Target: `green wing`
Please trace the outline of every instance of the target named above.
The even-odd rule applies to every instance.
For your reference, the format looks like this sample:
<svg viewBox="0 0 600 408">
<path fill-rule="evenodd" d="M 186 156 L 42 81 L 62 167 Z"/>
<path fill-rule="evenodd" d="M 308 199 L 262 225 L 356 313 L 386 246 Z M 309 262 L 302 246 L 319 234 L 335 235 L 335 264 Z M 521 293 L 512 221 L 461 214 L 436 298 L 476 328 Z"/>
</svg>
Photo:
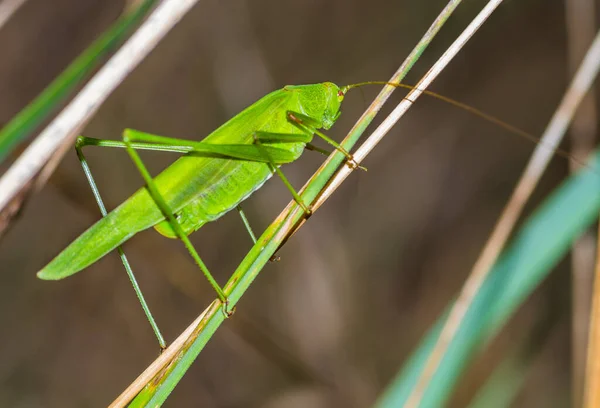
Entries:
<svg viewBox="0 0 600 408">
<path fill-rule="evenodd" d="M 244 163 L 244 159 L 254 161 L 258 155 L 251 136 L 258 131 L 292 133 L 297 130 L 287 120 L 284 107 L 298 111 L 294 92 L 279 90 L 266 96 L 227 122 L 198 144 L 200 156 L 210 153 L 237 157 L 237 160 L 207 157 L 197 157 L 197 153 L 190 153 L 180 158 L 155 178 L 158 187 L 170 207 L 175 213 L 199 197 L 204 200 L 209 211 L 204 219 L 199 219 L 197 225 L 209 221 L 227 211 L 261 185 L 270 175 L 270 169 L 263 163 Z M 56 280 L 75 274 L 98 260 L 137 233 L 163 221 L 164 217 L 146 190 L 142 188 L 104 218 L 92 226 L 66 248 L 38 273 L 39 279 Z M 302 152 L 304 144 L 300 143 L 282 145 L 276 143 L 264 146 L 273 160 L 279 164 L 296 160 Z M 238 187 L 239 182 L 233 174 L 241 175 L 249 180 L 244 180 L 245 190 Z M 232 191 L 237 192 L 240 197 L 230 197 Z M 228 203 L 215 202 L 222 199 Z"/>
<path fill-rule="evenodd" d="M 145 189 L 141 189 L 106 216 L 93 225 L 75 240 L 38 273 L 39 278 L 47 280 L 57 280 L 67 277 L 80 271 L 111 251 L 137 233 L 150 227 L 164 219 L 161 212 Z"/>
</svg>

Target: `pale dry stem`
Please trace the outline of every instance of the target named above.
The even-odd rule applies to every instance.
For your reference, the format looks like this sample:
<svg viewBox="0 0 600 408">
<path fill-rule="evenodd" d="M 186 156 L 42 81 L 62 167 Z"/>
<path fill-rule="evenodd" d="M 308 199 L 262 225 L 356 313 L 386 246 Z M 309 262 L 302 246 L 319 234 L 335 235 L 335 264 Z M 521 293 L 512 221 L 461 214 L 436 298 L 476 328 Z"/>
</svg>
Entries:
<svg viewBox="0 0 600 408">
<path fill-rule="evenodd" d="M 3 27 L 18 10 L 25 2 L 27 0 L 3 0 L 0 4 L 0 29 L 4 28 Z"/>
<path fill-rule="evenodd" d="M 485 21 L 494 10 L 503 0 L 491 0 L 480 13 L 469 25 L 425 75 L 391 113 L 356 151 L 353 155 L 356 162 L 360 164 L 364 159 L 406 112 L 414 102 L 442 71 L 457 54 Z M 349 175 L 353 171 L 349 167 L 345 166 L 336 173 L 327 187 L 314 204 L 313 208 L 319 208 Z M 389 82 L 394 82 L 394 78 Z"/>
<path fill-rule="evenodd" d="M 587 355 L 587 363 L 585 375 L 584 394 L 584 402 L 583 406 L 586 408 L 592 408 L 600 406 L 600 255 L 600 226 L 599 224 L 597 240 L 596 260 L 593 289 L 592 306 L 591 311 Z"/>
<path fill-rule="evenodd" d="M 118 408 L 126 406 L 153 378 L 171 362 L 189 340 L 197 327 L 210 309 L 215 307 L 211 304 L 178 336 L 176 340 L 171 343 L 159 356 L 109 405 L 109 408 Z"/>
<path fill-rule="evenodd" d="M 67 147 L 72 145 L 79 133 L 107 98 L 117 87 L 150 52 L 169 31 L 199 0 L 165 0 L 156 8 L 142 25 L 84 87 L 79 93 L 43 131 L 0 179 L 0 214 L 4 213 L 6 209 L 16 198 L 23 197 L 23 193 L 35 178 L 43 171 L 45 177 L 52 172 Z"/>
<path fill-rule="evenodd" d="M 594 256 L 596 244 L 593 232 L 587 232 L 577 239 L 573 245 L 571 253 L 572 299 L 571 320 L 572 380 L 572 407 L 582 407 L 586 370 L 586 351 L 590 334 L 587 330 L 591 323 L 592 293 L 594 274 Z M 570 70 L 570 76 L 574 74 L 595 36 L 596 26 L 595 0 L 565 0 L 565 8 L 568 48 L 568 59 Z M 590 92 L 586 95 L 573 119 L 570 131 L 570 148 L 574 157 L 584 157 L 590 154 L 594 147 L 597 130 L 597 102 L 594 93 Z M 575 172 L 581 168 L 580 164 L 571 159 L 570 166 L 571 171 Z"/>
<path fill-rule="evenodd" d="M 458 330 L 467 310 L 481 287 L 493 265 L 496 261 L 523 209 L 524 205 L 554 154 L 554 150 L 560 142 L 580 102 L 591 86 L 600 68 L 600 33 L 595 39 L 563 99 L 542 137 L 511 197 L 486 244 L 480 256 L 474 266 L 450 312 L 449 316 L 414 388 L 405 406 L 417 407 L 431 379 L 434 375 L 449 346 Z"/>
</svg>

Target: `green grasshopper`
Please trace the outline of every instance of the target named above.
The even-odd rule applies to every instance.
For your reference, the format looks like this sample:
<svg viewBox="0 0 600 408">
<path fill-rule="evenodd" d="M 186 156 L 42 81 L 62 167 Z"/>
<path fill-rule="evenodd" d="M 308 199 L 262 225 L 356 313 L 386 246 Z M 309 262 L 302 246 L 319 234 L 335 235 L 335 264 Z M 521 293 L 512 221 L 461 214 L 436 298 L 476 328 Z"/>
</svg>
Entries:
<svg viewBox="0 0 600 408">
<path fill-rule="evenodd" d="M 387 84 L 383 82 L 368 82 L 340 87 L 330 82 L 309 85 L 287 86 L 265 96 L 222 125 L 200 142 L 164 137 L 129 129 L 124 130 L 122 141 L 92 139 L 80 136 L 76 143 L 76 151 L 103 217 L 74 241 L 37 274 L 39 278 L 49 280 L 62 279 L 81 271 L 116 248 L 162 349 L 165 343 L 145 301 L 121 245 L 137 233 L 152 227 L 166 237 L 180 239 L 215 291 L 227 316 L 232 315 L 226 296 L 187 237 L 207 222 L 216 220 L 236 207 L 252 239 L 256 244 L 256 239 L 239 204 L 257 190 L 274 174 L 278 175 L 308 217 L 311 211 L 278 167 L 298 159 L 306 148 L 327 154 L 324 150 L 309 144 L 316 135 L 345 155 L 347 165 L 353 168 L 358 167 L 351 155 L 338 144 L 320 131 L 330 129 L 341 115 L 340 106 L 349 89 L 370 84 Z M 109 214 L 106 210 L 82 150 L 88 145 L 125 148 L 146 184 Z M 136 150 L 154 150 L 180 153 L 184 155 L 154 178 L 148 172 Z M 531 139 L 537 138 L 461 103 L 426 90 L 425 93 L 467 110 L 510 131 Z M 398 87 L 413 88 L 403 84 L 389 84 Z"/>
<path fill-rule="evenodd" d="M 265 96 L 222 125 L 200 142 L 164 137 L 129 129 L 124 130 L 122 142 L 78 137 L 76 144 L 76 151 L 103 217 L 74 241 L 38 273 L 39 278 L 47 280 L 63 279 L 80 271 L 98 260 L 116 248 L 162 349 L 165 344 L 134 277 L 121 245 L 138 232 L 153 227 L 164 236 L 181 240 L 223 303 L 225 314 L 230 315 L 227 298 L 187 237 L 206 223 L 217 219 L 237 207 L 252 238 L 256 242 L 254 235 L 239 204 L 257 190 L 274 174 L 278 175 L 307 215 L 312 213 L 278 167 L 283 164 L 291 163 L 300 157 L 305 147 L 325 153 L 323 149 L 310 145 L 315 134 L 345 155 L 349 166 L 357 167 L 351 155 L 318 129 L 330 129 L 341 114 L 340 107 L 346 93 L 352 86 L 341 87 L 329 82 L 310 85 L 287 86 Z M 82 150 L 88 145 L 125 148 L 147 184 L 110 213 L 107 212 Z M 180 153 L 184 155 L 153 179 L 136 150 L 154 150 Z"/>
</svg>

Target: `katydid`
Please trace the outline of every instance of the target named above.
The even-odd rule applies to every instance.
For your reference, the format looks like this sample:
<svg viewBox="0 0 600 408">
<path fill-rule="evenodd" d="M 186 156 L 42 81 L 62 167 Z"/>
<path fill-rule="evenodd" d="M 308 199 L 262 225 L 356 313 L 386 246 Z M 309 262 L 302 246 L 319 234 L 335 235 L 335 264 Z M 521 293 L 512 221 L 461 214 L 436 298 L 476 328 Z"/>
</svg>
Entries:
<svg viewBox="0 0 600 408">
<path fill-rule="evenodd" d="M 37 274 L 39 278 L 49 280 L 62 279 L 82 270 L 113 250 L 117 249 L 138 297 L 162 348 L 165 344 L 134 277 L 121 245 L 138 232 L 153 227 L 164 236 L 181 240 L 216 292 L 227 315 L 231 314 L 226 296 L 205 265 L 187 237 L 206 223 L 217 219 L 237 207 L 252 238 L 256 241 L 239 204 L 257 190 L 275 173 L 279 176 L 306 214 L 310 216 L 310 210 L 279 169 L 281 165 L 296 161 L 306 148 L 324 151 L 309 144 L 316 135 L 345 155 L 347 165 L 353 168 L 358 167 L 350 154 L 318 129 L 331 129 L 340 115 L 340 106 L 348 90 L 355 87 L 383 82 L 368 82 L 340 87 L 330 82 L 309 85 L 287 86 L 265 96 L 222 125 L 200 142 L 164 137 L 129 129 L 123 131 L 123 142 L 79 137 L 76 144 L 76 150 L 103 217 L 74 241 Z M 88 145 L 125 148 L 147 184 L 115 209 L 107 213 L 81 148 Z M 136 150 L 154 150 L 180 153 L 184 155 L 153 179 L 148 172 Z M 442 99 L 528 138 L 536 138 L 463 104 L 425 90 L 425 93 Z M 413 88 L 402 84 L 389 84 L 394 86 Z"/>
<path fill-rule="evenodd" d="M 37 274 L 39 278 L 50 280 L 62 279 L 82 270 L 113 250 L 117 249 L 160 344 L 164 348 L 164 343 L 139 289 L 120 245 L 138 232 L 153 227 L 160 233 L 168 237 L 181 239 L 224 305 L 224 312 L 229 314 L 227 298 L 192 245 L 187 236 L 206 223 L 217 219 L 237 206 L 261 186 L 275 173 L 279 175 L 301 207 L 310 215 L 310 211 L 278 167 L 298 159 L 315 134 L 342 152 L 347 158 L 348 165 L 356 167 L 350 154 L 318 130 L 331 128 L 340 114 L 340 105 L 348 89 L 328 82 L 314 85 L 287 86 L 267 95 L 222 125 L 201 142 L 196 142 L 159 136 L 128 129 L 123 132 L 123 142 L 78 137 L 76 150 L 103 216 L 100 220 L 74 241 Z M 112 211 L 107 213 L 82 151 L 88 145 L 125 148 L 147 184 Z M 177 152 L 184 155 L 153 179 L 137 153 L 138 149 Z"/>
</svg>

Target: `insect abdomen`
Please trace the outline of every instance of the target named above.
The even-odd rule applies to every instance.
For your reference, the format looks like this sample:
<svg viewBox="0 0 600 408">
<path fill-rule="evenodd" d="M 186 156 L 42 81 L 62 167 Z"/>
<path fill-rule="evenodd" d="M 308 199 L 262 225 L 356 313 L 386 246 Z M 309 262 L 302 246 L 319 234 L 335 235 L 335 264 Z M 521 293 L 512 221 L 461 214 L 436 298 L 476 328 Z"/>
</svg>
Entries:
<svg viewBox="0 0 600 408">
<path fill-rule="evenodd" d="M 219 179 L 206 188 L 191 202 L 177 212 L 176 216 L 184 232 L 188 235 L 197 230 L 206 223 L 218 219 L 238 205 L 264 184 L 272 175 L 267 165 L 263 163 L 249 163 L 235 162 L 226 174 L 220 174 Z M 156 230 L 163 235 L 170 238 L 175 238 L 178 236 L 166 220 L 154 226 Z"/>
</svg>

